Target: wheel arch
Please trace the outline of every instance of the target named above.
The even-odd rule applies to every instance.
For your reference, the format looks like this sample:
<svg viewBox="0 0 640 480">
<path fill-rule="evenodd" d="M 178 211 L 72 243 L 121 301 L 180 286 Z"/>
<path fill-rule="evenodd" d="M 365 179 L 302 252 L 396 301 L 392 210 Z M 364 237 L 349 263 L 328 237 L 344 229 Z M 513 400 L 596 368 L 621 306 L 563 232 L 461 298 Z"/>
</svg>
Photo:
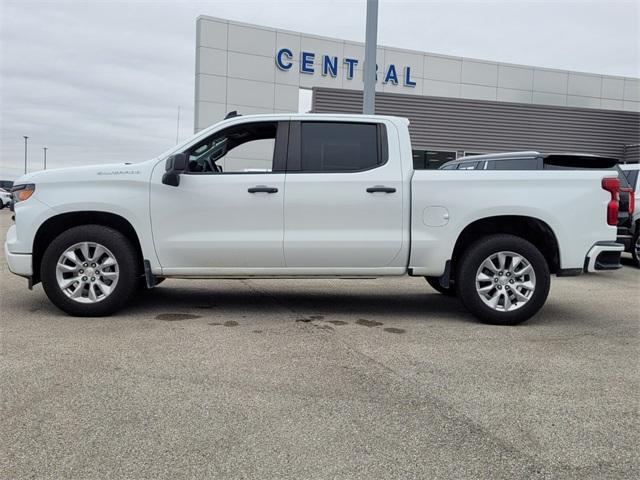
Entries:
<svg viewBox="0 0 640 480">
<path fill-rule="evenodd" d="M 101 211 L 84 211 L 80 212 L 71 212 L 59 214 L 49 218 L 39 227 L 34 238 L 32 254 L 32 265 L 33 271 L 32 284 L 36 284 L 40 282 L 40 271 L 42 258 L 47 247 L 53 238 L 57 237 L 60 233 L 71 228 L 83 225 L 99 225 L 112 228 L 123 234 L 132 244 L 136 252 L 139 263 L 139 267 L 143 269 L 143 255 L 140 240 L 133 226 L 126 218 L 114 213 Z"/>
<path fill-rule="evenodd" d="M 478 219 L 468 225 L 462 230 L 457 239 L 452 253 L 451 272 L 455 272 L 457 264 L 463 252 L 475 241 L 480 237 L 495 234 L 510 234 L 527 240 L 540 250 L 546 261 L 551 273 L 557 273 L 560 268 L 560 256 L 558 240 L 550 226 L 545 222 L 537 218 L 519 215 L 501 215 Z"/>
</svg>

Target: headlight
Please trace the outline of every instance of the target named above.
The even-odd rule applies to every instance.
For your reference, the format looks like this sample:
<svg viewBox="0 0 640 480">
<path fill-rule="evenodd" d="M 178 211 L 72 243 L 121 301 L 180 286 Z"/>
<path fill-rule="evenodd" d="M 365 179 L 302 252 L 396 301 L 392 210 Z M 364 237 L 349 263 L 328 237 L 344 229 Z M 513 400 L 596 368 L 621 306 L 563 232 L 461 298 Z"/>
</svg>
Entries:
<svg viewBox="0 0 640 480">
<path fill-rule="evenodd" d="M 12 187 L 11 191 L 13 204 L 15 204 L 28 199 L 32 196 L 35 191 L 35 184 L 22 184 L 20 185 L 16 185 Z"/>
</svg>

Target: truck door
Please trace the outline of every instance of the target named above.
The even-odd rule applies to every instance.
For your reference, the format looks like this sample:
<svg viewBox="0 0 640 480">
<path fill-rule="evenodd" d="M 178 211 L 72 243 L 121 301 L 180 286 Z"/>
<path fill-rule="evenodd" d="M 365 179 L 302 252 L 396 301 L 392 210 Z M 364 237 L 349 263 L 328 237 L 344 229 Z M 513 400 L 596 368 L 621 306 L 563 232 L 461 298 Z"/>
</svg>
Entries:
<svg viewBox="0 0 640 480">
<path fill-rule="evenodd" d="M 185 151 L 189 157 L 188 170 L 180 175 L 180 184 L 176 187 L 162 184 L 163 164 L 154 170 L 151 185 L 151 217 L 154 242 L 160 263 L 165 273 L 190 275 L 223 273 L 242 268 L 271 268 L 284 266 L 283 235 L 284 163 L 289 122 L 254 121 L 233 125 L 215 133 Z"/>
<path fill-rule="evenodd" d="M 402 247 L 403 237 L 402 173 L 398 153 L 389 154 L 386 126 L 380 123 L 325 121 L 292 122 L 290 127 L 284 212 L 285 218 L 284 247 L 286 267 L 327 268 L 332 270 L 361 268 L 381 268 L 391 266 Z"/>
</svg>

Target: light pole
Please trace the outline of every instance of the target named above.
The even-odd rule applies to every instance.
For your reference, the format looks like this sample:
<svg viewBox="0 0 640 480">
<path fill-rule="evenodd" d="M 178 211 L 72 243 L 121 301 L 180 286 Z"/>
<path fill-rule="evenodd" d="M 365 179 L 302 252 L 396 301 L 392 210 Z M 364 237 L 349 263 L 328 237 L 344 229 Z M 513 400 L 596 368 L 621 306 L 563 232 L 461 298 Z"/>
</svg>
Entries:
<svg viewBox="0 0 640 480">
<path fill-rule="evenodd" d="M 47 154 L 47 147 L 43 147 L 44 157 L 44 170 L 46 170 Z"/>
<path fill-rule="evenodd" d="M 178 144 L 179 140 L 180 119 L 180 114 L 181 106 L 178 106 L 177 120 L 176 139 L 176 144 Z"/>
<path fill-rule="evenodd" d="M 366 23 L 365 48 L 364 79 L 363 106 L 363 114 L 375 114 L 375 98 L 376 66 L 377 34 L 378 8 L 378 0 L 367 0 Z"/>
<path fill-rule="evenodd" d="M 24 140 L 24 172 L 26 175 L 27 171 L 27 141 L 29 137 L 27 136 L 23 136 Z"/>
</svg>

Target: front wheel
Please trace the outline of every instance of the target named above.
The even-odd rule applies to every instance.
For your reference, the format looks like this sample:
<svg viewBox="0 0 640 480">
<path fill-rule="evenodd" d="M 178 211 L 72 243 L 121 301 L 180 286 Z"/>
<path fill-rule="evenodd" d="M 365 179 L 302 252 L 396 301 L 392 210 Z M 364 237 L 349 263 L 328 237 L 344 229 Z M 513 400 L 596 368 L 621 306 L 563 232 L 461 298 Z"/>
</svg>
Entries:
<svg viewBox="0 0 640 480">
<path fill-rule="evenodd" d="M 123 306 L 135 290 L 138 274 L 138 258 L 130 241 L 120 232 L 108 227 L 97 225 L 83 225 L 65 231 L 53 240 L 43 255 L 41 266 L 41 276 L 44 290 L 48 297 L 58 308 L 73 316 L 107 316 Z"/>
<path fill-rule="evenodd" d="M 550 286 L 550 273 L 545 258 L 533 244 L 519 237 L 512 235 L 501 234 L 485 237 L 477 241 L 466 250 L 460 262 L 456 278 L 459 296 L 465 307 L 480 320 L 485 323 L 501 325 L 515 325 L 525 321 L 537 313 L 546 301 Z"/>
</svg>

